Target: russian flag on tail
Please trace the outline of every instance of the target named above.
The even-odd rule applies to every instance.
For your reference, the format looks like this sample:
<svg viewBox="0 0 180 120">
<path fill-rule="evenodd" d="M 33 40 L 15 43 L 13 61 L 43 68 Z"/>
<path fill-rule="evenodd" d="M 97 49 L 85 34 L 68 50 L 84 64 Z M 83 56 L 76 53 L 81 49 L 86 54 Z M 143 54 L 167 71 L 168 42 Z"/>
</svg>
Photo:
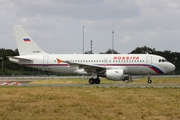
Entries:
<svg viewBox="0 0 180 120">
<path fill-rule="evenodd" d="M 23 37 L 24 42 L 30 42 L 30 41 L 29 37 Z"/>
</svg>

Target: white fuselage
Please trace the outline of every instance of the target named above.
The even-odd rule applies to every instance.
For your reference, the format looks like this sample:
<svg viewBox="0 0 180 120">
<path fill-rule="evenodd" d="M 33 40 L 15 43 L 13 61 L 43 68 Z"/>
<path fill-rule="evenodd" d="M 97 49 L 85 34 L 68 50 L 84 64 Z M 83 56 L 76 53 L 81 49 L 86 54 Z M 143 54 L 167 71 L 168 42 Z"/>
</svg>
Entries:
<svg viewBox="0 0 180 120">
<path fill-rule="evenodd" d="M 31 61 L 23 60 L 13 61 L 13 59 L 9 59 L 13 62 L 27 66 L 48 71 L 51 71 L 63 73 L 69 73 L 86 74 L 84 75 L 92 74 L 92 72 L 97 72 L 93 70 L 89 72 L 84 70 L 84 67 L 79 67 L 79 65 L 70 65 L 67 63 L 62 62 L 58 64 L 57 58 L 58 59 L 60 59 L 64 61 L 68 61 L 74 63 L 89 65 L 105 67 L 107 70 L 110 69 L 123 69 L 125 74 L 161 74 L 170 72 L 174 70 L 175 68 L 173 64 L 169 62 L 164 58 L 160 56 L 148 54 L 48 54 L 40 55 L 36 54 L 38 55 L 27 55 L 22 57 L 25 58 L 33 60 Z"/>
</svg>

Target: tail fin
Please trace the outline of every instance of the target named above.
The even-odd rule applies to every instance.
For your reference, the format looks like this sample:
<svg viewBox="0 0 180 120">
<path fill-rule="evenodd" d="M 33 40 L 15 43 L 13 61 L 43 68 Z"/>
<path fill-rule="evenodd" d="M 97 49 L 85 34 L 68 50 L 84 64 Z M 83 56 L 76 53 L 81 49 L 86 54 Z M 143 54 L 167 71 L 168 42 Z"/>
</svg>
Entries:
<svg viewBox="0 0 180 120">
<path fill-rule="evenodd" d="M 43 51 L 36 43 L 32 38 L 27 32 L 21 25 L 14 25 L 13 28 L 14 28 L 14 32 L 15 36 L 18 49 L 20 56 L 23 56 L 29 54 L 34 54 L 43 53 L 47 53 Z"/>
</svg>

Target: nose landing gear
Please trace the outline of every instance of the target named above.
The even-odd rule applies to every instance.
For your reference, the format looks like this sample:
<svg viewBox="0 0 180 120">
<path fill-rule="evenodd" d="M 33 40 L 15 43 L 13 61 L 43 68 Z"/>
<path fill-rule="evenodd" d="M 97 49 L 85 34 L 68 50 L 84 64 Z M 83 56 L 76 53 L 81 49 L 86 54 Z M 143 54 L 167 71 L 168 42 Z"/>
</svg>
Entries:
<svg viewBox="0 0 180 120">
<path fill-rule="evenodd" d="M 147 81 L 149 85 L 150 83 L 151 85 L 152 81 L 150 78 L 150 74 L 148 74 L 148 81 Z"/>
</svg>

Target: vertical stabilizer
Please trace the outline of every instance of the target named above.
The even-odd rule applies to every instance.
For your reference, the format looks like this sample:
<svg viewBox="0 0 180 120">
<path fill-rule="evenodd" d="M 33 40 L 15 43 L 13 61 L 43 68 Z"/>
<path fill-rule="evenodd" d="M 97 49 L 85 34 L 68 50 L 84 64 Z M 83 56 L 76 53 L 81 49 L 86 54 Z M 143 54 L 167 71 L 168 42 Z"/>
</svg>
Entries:
<svg viewBox="0 0 180 120">
<path fill-rule="evenodd" d="M 18 49 L 20 56 L 22 56 L 30 54 L 34 54 L 45 53 L 36 43 L 32 38 L 27 32 L 21 25 L 14 25 L 13 28 L 14 28 L 14 32 L 15 36 Z"/>
</svg>

